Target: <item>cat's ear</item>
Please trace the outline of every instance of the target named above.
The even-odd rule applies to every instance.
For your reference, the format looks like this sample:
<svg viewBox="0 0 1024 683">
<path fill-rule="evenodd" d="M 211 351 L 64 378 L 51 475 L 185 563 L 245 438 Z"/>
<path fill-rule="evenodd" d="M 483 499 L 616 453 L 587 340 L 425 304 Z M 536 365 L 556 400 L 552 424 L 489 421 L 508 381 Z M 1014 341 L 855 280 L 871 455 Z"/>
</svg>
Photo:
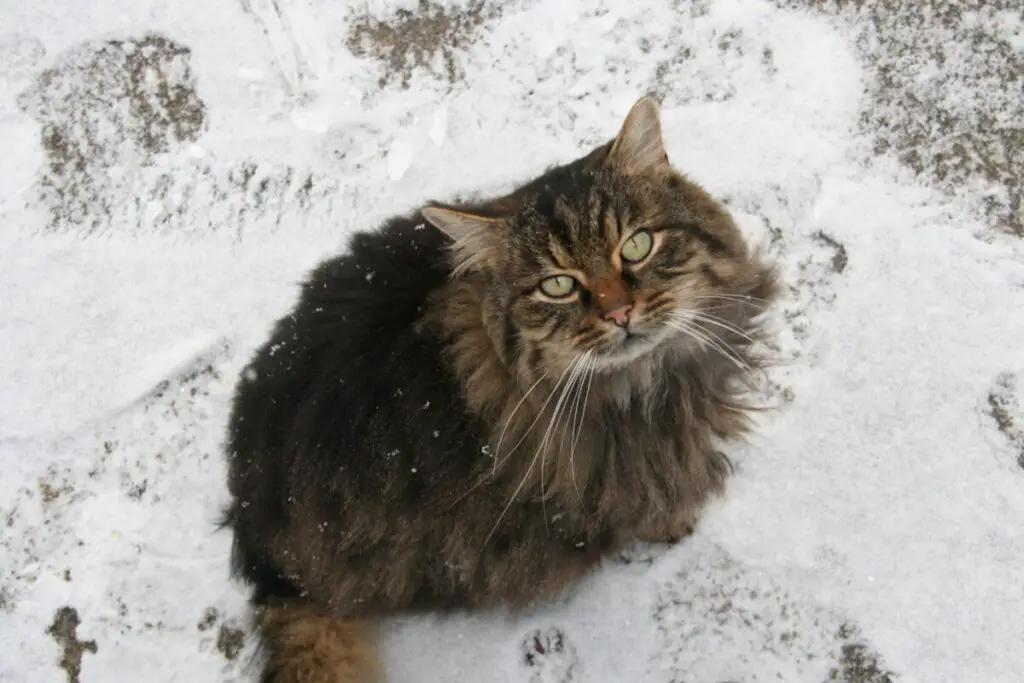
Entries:
<svg viewBox="0 0 1024 683">
<path fill-rule="evenodd" d="M 463 211 L 428 205 L 421 210 L 422 217 L 453 240 L 453 252 L 457 271 L 471 269 L 493 262 L 496 258 L 499 243 L 498 231 L 505 224 L 503 219 L 483 216 Z"/>
<path fill-rule="evenodd" d="M 635 103 L 626 118 L 609 152 L 606 162 L 626 175 L 655 174 L 669 170 L 670 166 L 663 142 L 658 103 L 650 96 L 644 96 Z"/>
<path fill-rule="evenodd" d="M 497 224 L 499 219 L 485 217 L 461 211 L 434 206 L 429 206 L 422 209 L 421 213 L 427 221 L 450 237 L 454 242 L 461 242 L 472 238 L 475 234 L 492 229 Z"/>
</svg>

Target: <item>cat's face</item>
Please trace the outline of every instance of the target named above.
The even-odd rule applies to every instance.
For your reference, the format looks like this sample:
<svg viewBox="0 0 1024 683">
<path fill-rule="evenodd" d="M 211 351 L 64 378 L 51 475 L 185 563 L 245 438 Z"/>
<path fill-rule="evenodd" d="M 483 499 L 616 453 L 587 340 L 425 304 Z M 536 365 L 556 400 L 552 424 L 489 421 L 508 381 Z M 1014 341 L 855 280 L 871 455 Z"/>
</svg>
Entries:
<svg viewBox="0 0 1024 683">
<path fill-rule="evenodd" d="M 653 176 L 629 176 L 602 161 L 595 167 L 576 170 L 525 200 L 507 232 L 505 277 L 510 283 L 508 315 L 526 341 L 544 348 L 546 356 L 590 353 L 599 367 L 612 368 L 628 364 L 660 348 L 682 349 L 695 343 L 720 342 L 734 323 L 718 314 L 750 291 L 751 265 L 745 243 L 731 220 L 706 194 L 670 171 Z"/>
<path fill-rule="evenodd" d="M 584 358 L 596 370 L 616 370 L 662 351 L 679 352 L 718 344 L 727 355 L 730 340 L 743 333 L 742 317 L 772 296 L 771 271 L 752 258 L 740 233 L 725 211 L 711 197 L 670 168 L 662 144 L 656 106 L 646 98 L 635 106 L 615 141 L 585 158 L 552 171 L 517 196 L 508 215 L 493 217 L 430 208 L 423 214 L 456 238 L 455 262 L 464 269 L 485 271 L 496 295 L 489 299 L 502 304 L 509 353 L 532 353 L 553 372 L 561 372 L 575 359 Z"/>
</svg>

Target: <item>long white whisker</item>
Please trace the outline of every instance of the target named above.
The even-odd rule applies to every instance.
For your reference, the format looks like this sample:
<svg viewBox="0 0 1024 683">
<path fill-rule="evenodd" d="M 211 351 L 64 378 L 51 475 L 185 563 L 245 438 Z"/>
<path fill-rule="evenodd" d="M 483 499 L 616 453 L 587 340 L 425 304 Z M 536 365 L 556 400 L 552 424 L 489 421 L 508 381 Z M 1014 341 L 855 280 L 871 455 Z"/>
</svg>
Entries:
<svg viewBox="0 0 1024 683">
<path fill-rule="evenodd" d="M 543 380 L 547 377 L 548 373 L 544 372 L 537 380 L 527 391 L 516 405 L 505 424 L 499 436 L 495 449 L 493 473 L 497 473 L 498 457 L 505 434 L 512 420 L 529 396 Z"/>
<path fill-rule="evenodd" d="M 575 452 L 579 439 L 582 434 L 584 421 L 586 416 L 586 409 L 589 397 L 593 379 L 597 366 L 597 360 L 592 358 L 587 371 L 585 394 L 579 412 L 579 424 L 570 449 L 570 471 L 573 484 L 578 498 L 581 504 L 583 504 L 582 495 L 577 482 L 575 463 Z M 581 382 L 581 394 L 583 392 Z"/>
<path fill-rule="evenodd" d="M 570 432 L 569 430 L 570 446 L 573 442 L 574 436 L 576 432 L 580 414 L 580 401 L 585 385 L 586 379 L 582 379 L 579 383 L 572 402 L 572 408 L 570 414 Z M 593 359 L 592 358 L 585 368 L 583 373 L 585 378 Z"/>
<path fill-rule="evenodd" d="M 581 418 L 580 409 L 580 402 L 586 381 L 586 374 L 590 366 L 589 361 L 583 372 L 582 379 L 576 384 L 575 391 L 572 400 L 572 406 L 569 415 L 569 428 L 568 433 L 570 449 L 570 467 L 571 467 L 573 455 L 571 450 L 574 445 L 574 439 L 578 424 Z M 566 432 L 563 432 L 559 447 L 564 450 Z"/>
<path fill-rule="evenodd" d="M 701 330 L 689 324 L 686 319 L 672 316 L 669 323 L 676 329 L 689 335 L 693 338 L 714 348 L 729 360 L 735 364 L 738 368 L 748 376 L 752 383 L 757 384 L 757 382 L 753 375 L 752 370 L 739 356 L 729 350 L 722 344 L 707 330 Z"/>
<path fill-rule="evenodd" d="M 740 336 L 747 341 L 753 344 L 757 342 L 749 333 L 738 326 L 715 316 L 706 314 L 702 311 L 687 311 L 686 315 L 691 319 L 713 325 L 731 332 Z M 677 316 L 680 315 L 679 311 L 669 315 Z"/>
<path fill-rule="evenodd" d="M 743 361 L 741 357 L 730 349 L 712 332 L 692 325 L 688 325 L 691 332 L 699 337 L 734 363 L 739 369 L 747 374 L 753 380 L 752 370 L 748 364 Z"/>
<path fill-rule="evenodd" d="M 545 486 L 546 482 L 545 469 L 547 451 L 561 417 L 564 407 L 569 404 L 564 403 L 580 377 L 593 352 L 588 350 L 581 357 L 575 368 L 567 381 L 560 397 L 554 408 L 552 418 L 539 446 L 538 451 L 541 455 L 540 487 L 541 491 L 542 514 L 546 525 L 547 521 L 546 508 L 546 496 Z"/>
<path fill-rule="evenodd" d="M 767 306 L 771 303 L 767 300 L 747 295 L 721 294 L 698 294 L 691 297 L 695 300 L 717 300 L 728 301 L 736 303 L 754 303 Z"/>
<path fill-rule="evenodd" d="M 498 468 L 511 456 L 527 437 L 539 420 L 547 406 L 554 397 L 555 393 L 558 389 L 559 385 L 569 372 L 574 363 L 570 363 L 559 377 L 546 400 L 538 412 L 536 417 L 524 433 L 508 453 L 499 460 L 500 453 L 496 447 L 494 455 L 494 459 L 492 475 L 496 474 Z M 488 476 L 484 475 L 456 500 L 457 503 L 462 500 L 487 480 Z M 530 392 L 534 389 L 531 387 Z"/>
<path fill-rule="evenodd" d="M 505 462 L 518 448 L 524 441 L 532 431 L 532 430 L 540 420 L 546 408 L 554 397 L 563 379 L 565 379 L 574 366 L 581 359 L 577 356 L 566 368 L 555 384 L 552 390 L 528 428 L 505 456 L 498 460 L 499 453 L 496 450 L 495 457 L 495 469 Z"/>
<path fill-rule="evenodd" d="M 526 483 L 541 451 L 538 450 L 519 484 L 510 496 L 508 501 L 497 520 L 485 539 L 484 546 L 488 543 L 491 538 Z M 545 409 L 554 396 L 562 380 L 578 365 L 582 362 L 583 357 L 579 356 L 570 363 L 563 372 L 548 398 L 543 405 L 534 421 L 523 436 L 504 459 L 507 459 L 523 441 L 543 414 Z"/>
<path fill-rule="evenodd" d="M 668 317 L 687 324 L 692 323 L 709 323 L 743 337 L 753 343 L 756 341 L 751 337 L 741 328 L 735 326 L 714 316 L 710 316 L 698 311 L 684 310 L 677 310 L 669 313 Z M 694 327 L 699 331 L 723 342 L 723 344 L 725 340 L 711 330 L 705 328 L 699 325 Z"/>
</svg>

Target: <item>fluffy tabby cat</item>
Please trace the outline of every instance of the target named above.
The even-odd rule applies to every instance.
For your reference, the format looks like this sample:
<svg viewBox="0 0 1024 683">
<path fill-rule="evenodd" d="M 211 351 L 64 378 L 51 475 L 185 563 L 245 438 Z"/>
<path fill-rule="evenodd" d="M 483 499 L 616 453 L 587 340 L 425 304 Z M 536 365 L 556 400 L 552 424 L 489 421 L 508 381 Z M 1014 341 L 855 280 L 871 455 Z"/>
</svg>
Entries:
<svg viewBox="0 0 1024 683">
<path fill-rule="evenodd" d="M 777 291 L 774 271 L 753 253 L 722 206 L 668 164 L 656 102 L 647 97 L 636 102 L 616 138 L 577 160 L 554 168 L 504 197 L 471 204 L 430 206 L 353 237 L 347 254 L 324 262 L 308 277 L 295 310 L 281 319 L 238 383 L 228 435 L 230 506 L 224 522 L 234 530 L 234 571 L 251 585 L 263 650 L 262 683 L 376 683 L 384 678 L 373 644 L 375 620 L 393 614 L 500 606 L 514 609 L 555 595 L 633 540 L 673 541 L 688 533 L 702 504 L 722 487 L 729 465 L 714 443 L 743 434 L 747 409 L 739 397 L 760 333 L 758 316 Z"/>
</svg>

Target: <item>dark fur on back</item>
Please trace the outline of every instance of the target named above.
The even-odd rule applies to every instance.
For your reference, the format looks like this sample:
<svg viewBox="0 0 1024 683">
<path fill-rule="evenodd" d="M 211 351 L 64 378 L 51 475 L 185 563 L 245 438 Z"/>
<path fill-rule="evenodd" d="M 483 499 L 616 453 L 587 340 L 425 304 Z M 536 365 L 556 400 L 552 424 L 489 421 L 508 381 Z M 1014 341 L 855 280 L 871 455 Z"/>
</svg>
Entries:
<svg viewBox="0 0 1024 683">
<path fill-rule="evenodd" d="M 756 367 L 757 315 L 775 295 L 774 272 L 751 254 L 728 216 L 704 191 L 669 169 L 650 145 L 651 112 L 647 110 L 613 142 L 492 202 L 424 209 L 353 237 L 345 255 L 325 261 L 307 278 L 294 311 L 280 320 L 239 381 L 228 432 L 230 506 L 225 519 L 235 536 L 234 571 L 251 584 L 256 605 L 322 619 L 369 620 L 400 612 L 525 605 L 555 594 L 589 571 L 597 559 L 635 540 L 670 541 L 687 534 L 706 498 L 721 489 L 729 466 L 714 442 L 742 435 L 747 423 L 740 396 L 746 367 Z M 595 293 L 608 281 L 606 259 L 640 225 L 658 225 L 657 249 L 642 268 L 619 263 L 615 296 L 628 297 L 643 349 L 632 354 L 596 298 L 579 283 L 577 301 L 551 303 L 534 286 L 555 259 Z M 265 680 L 357 681 L 342 674 L 265 675 Z M 288 648 L 278 642 L 276 671 L 287 668 Z M 685 306 L 705 312 L 688 323 L 678 317 Z M 265 638 L 285 631 L 263 628 Z"/>
</svg>

